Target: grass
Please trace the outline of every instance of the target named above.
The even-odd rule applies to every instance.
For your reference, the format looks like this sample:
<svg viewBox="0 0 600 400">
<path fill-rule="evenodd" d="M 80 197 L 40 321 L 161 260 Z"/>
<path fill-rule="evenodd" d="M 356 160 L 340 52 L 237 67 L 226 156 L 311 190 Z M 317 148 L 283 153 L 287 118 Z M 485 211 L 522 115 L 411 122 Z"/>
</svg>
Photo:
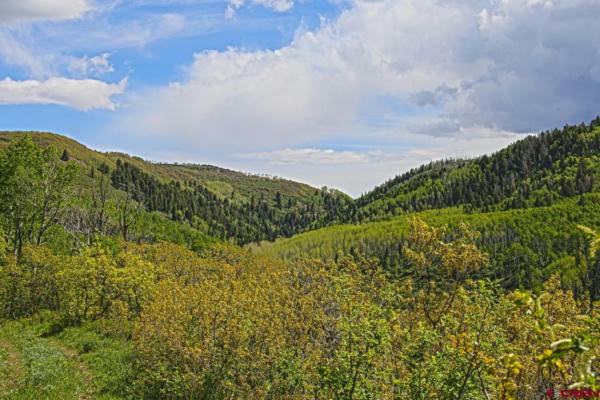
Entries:
<svg viewBox="0 0 600 400">
<path fill-rule="evenodd" d="M 110 338 L 100 333 L 95 325 L 89 324 L 79 327 L 67 328 L 58 333 L 46 321 L 30 319 L 21 321 L 12 321 L 0 325 L 0 399 L 30 400 L 57 399 L 90 399 L 111 400 L 136 398 L 133 388 L 134 368 L 133 348 L 130 341 L 124 339 Z M 14 360 L 18 354 L 18 361 Z"/>
<path fill-rule="evenodd" d="M 89 398 L 89 388 L 82 372 L 73 361 L 66 357 L 62 352 L 47 341 L 39 337 L 29 328 L 19 322 L 10 322 L 3 325 L 0 329 L 0 336 L 2 340 L 11 343 L 19 354 L 23 369 L 22 374 L 18 380 L 0 395 L 1 399 L 37 400 L 48 399 L 84 399 Z"/>
<path fill-rule="evenodd" d="M 93 378 L 95 389 L 95 399 L 125 399 L 134 397 L 133 389 L 134 367 L 133 348 L 131 342 L 124 339 L 109 338 L 98 332 L 92 323 L 81 327 L 66 329 L 55 337 L 56 341 L 77 353 L 80 359 L 89 370 Z"/>
<path fill-rule="evenodd" d="M 20 375 L 21 369 L 20 361 L 17 356 L 17 354 L 12 344 L 6 341 L 0 341 L 0 394 L 8 390 L 14 386 Z"/>
<path fill-rule="evenodd" d="M 8 384 L 8 380 L 10 372 L 8 358 L 9 360 L 9 355 L 8 351 L 3 344 L 0 344 L 0 388 L 2 392 L 4 388 L 6 388 Z"/>
</svg>

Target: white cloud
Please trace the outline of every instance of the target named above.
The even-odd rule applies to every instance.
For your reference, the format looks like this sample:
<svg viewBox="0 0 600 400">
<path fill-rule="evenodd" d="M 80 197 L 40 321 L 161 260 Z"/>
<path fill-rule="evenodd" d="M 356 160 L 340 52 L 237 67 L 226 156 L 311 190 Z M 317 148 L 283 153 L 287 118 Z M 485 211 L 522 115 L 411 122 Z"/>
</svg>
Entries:
<svg viewBox="0 0 600 400">
<path fill-rule="evenodd" d="M 21 20 L 64 20 L 78 18 L 93 8 L 88 0 L 2 0 L 0 3 L 0 22 L 13 22 Z"/>
<path fill-rule="evenodd" d="M 49 65 L 52 64 L 55 57 L 47 53 L 34 51 L 27 43 L 15 37 L 13 33 L 4 30 L 0 30 L 0 50 L 1 62 L 5 64 L 14 65 L 24 68 L 32 75 L 36 77 L 49 75 Z"/>
<path fill-rule="evenodd" d="M 16 81 L 6 78 L 0 82 L 0 104 L 55 104 L 67 106 L 79 110 L 102 109 L 115 110 L 115 105 L 111 100 L 111 96 L 123 93 L 126 85 L 126 79 L 117 84 L 109 84 L 101 81 L 89 79 L 77 80 L 62 78 L 53 78 L 43 81 L 34 80 Z"/>
<path fill-rule="evenodd" d="M 228 0 L 228 5 L 226 13 L 226 16 L 230 18 L 234 15 L 236 10 L 243 6 L 246 2 L 257 5 L 260 5 L 278 12 L 283 12 L 293 8 L 294 4 L 294 0 L 233 0 Z"/>
<path fill-rule="evenodd" d="M 149 89 L 131 100 L 131 112 L 124 116 L 121 127 L 143 135 L 146 140 L 175 140 L 191 149 L 228 149 L 233 152 L 268 152 L 274 149 L 312 147 L 319 143 L 360 138 L 363 144 L 376 139 L 382 119 L 391 128 L 385 139 L 400 144 L 409 135 L 420 135 L 431 147 L 431 136 L 454 138 L 467 136 L 490 140 L 489 133 L 501 135 L 503 144 L 510 132 L 530 132 L 589 119 L 599 112 L 600 98 L 600 26 L 600 3 L 596 0 L 502 0 L 377 0 L 357 0 L 335 21 L 326 22 L 314 32 L 299 31 L 291 44 L 275 51 L 234 49 L 198 53 L 187 70 L 186 78 L 162 88 Z"/>
<path fill-rule="evenodd" d="M 286 149 L 269 152 L 253 153 L 240 154 L 234 155 L 235 158 L 265 161 L 270 164 L 275 165 L 326 165 L 368 163 L 370 158 L 383 155 L 379 152 L 365 153 L 361 153 L 349 151 L 337 151 L 329 149 L 323 149 L 307 148 L 305 149 Z"/>
<path fill-rule="evenodd" d="M 104 53 L 104 54 L 92 57 L 85 56 L 81 58 L 74 58 L 70 63 L 69 70 L 83 76 L 100 76 L 106 73 L 113 72 L 114 68 L 109 61 L 110 53 Z"/>
<path fill-rule="evenodd" d="M 128 149 L 119 149 L 125 152 L 140 154 L 146 159 L 170 162 L 187 162 L 219 165 L 231 169 L 260 174 L 264 173 L 274 176 L 281 176 L 318 187 L 326 186 L 338 188 L 353 196 L 358 196 L 390 178 L 430 161 L 452 158 L 468 158 L 492 152 L 522 138 L 523 135 L 483 128 L 475 128 L 463 131 L 458 137 L 440 136 L 434 140 L 419 133 L 405 133 L 403 129 L 392 129 L 374 133 L 379 139 L 387 137 L 392 138 L 403 137 L 402 143 L 381 141 L 376 147 L 362 142 L 344 145 L 349 149 L 343 151 L 323 149 L 317 147 L 256 152 L 252 153 L 246 152 L 225 156 L 213 147 L 207 146 L 203 148 L 182 144 L 175 134 L 159 146 L 149 141 L 136 141 L 135 146 Z M 100 148 L 107 150 L 114 150 L 114 143 L 118 141 L 119 133 L 115 131 L 102 136 L 104 143 Z"/>
<path fill-rule="evenodd" d="M 49 23 L 39 24 L 34 27 L 28 24 L 18 24 L 5 27 L 0 26 L 0 62 L 25 67 L 35 76 L 56 75 L 56 67 L 67 67 L 74 62 L 74 57 L 67 55 L 72 52 L 85 53 L 102 53 L 94 59 L 86 58 L 91 62 L 98 61 L 102 63 L 105 52 L 124 48 L 143 47 L 154 41 L 181 35 L 204 34 L 212 29 L 211 24 L 203 20 L 189 22 L 184 15 L 173 13 L 148 14 L 122 22 L 111 23 L 105 18 L 97 18 L 60 24 Z"/>
<path fill-rule="evenodd" d="M 152 42 L 185 33 L 188 29 L 201 28 L 188 25 L 183 15 L 173 13 L 146 15 L 140 18 L 112 24 L 104 18 L 91 19 L 83 21 L 71 22 L 67 24 L 46 23 L 33 26 L 29 24 L 17 24 L 6 27 L 0 26 L 0 64 L 15 66 L 22 68 L 29 78 L 44 79 L 55 76 L 64 76 L 68 74 L 73 78 L 97 77 L 115 70 L 109 61 L 110 51 L 126 48 L 142 48 Z M 74 57 L 71 53 L 101 53 L 93 56 Z"/>
<path fill-rule="evenodd" d="M 228 167 L 258 173 L 267 173 L 274 176 L 283 176 L 318 187 L 327 186 L 334 186 L 353 196 L 357 196 L 397 175 L 431 161 L 443 159 L 473 157 L 487 153 L 520 139 L 523 135 L 517 135 L 480 128 L 462 132 L 459 138 L 439 137 L 432 143 L 423 143 L 417 134 L 405 135 L 404 145 L 397 147 L 393 146 L 381 147 L 386 150 L 361 149 L 354 151 L 339 151 L 314 149 L 282 150 L 252 154 L 237 154 L 230 158 Z M 180 153 L 171 155 L 172 161 L 194 160 L 192 153 Z M 150 158 L 157 159 L 164 157 L 164 153 L 154 153 Z M 216 160 L 213 162 L 222 164 L 224 160 Z"/>
<path fill-rule="evenodd" d="M 85 48 L 95 45 L 99 47 L 113 49 L 132 47 L 143 47 L 152 42 L 158 40 L 184 33 L 188 24 L 185 16 L 177 13 L 165 13 L 163 14 L 151 15 L 145 18 L 130 20 L 126 22 L 113 25 L 101 24 L 92 26 L 84 37 L 74 38 L 71 45 L 75 47 L 81 47 Z"/>
<path fill-rule="evenodd" d="M 336 65 L 309 63 L 296 49 L 290 48 L 280 51 L 240 52 L 233 49 L 225 52 L 207 52 L 196 55 L 194 64 L 189 68 L 189 81 L 182 83 L 174 83 L 160 90 L 141 93 L 139 99 L 133 99 L 134 104 L 147 103 L 147 108 L 134 108 L 133 114 L 127 116 L 127 129 L 147 129 L 149 134 L 161 135 L 169 125 L 178 130 L 180 140 L 191 142 L 200 140 L 206 145 L 216 145 L 228 143 L 257 148 L 283 141 L 290 145 L 307 139 L 324 130 L 334 131 L 352 123 L 355 119 L 358 92 L 349 93 L 347 80 L 336 77 L 338 71 Z"/>
</svg>

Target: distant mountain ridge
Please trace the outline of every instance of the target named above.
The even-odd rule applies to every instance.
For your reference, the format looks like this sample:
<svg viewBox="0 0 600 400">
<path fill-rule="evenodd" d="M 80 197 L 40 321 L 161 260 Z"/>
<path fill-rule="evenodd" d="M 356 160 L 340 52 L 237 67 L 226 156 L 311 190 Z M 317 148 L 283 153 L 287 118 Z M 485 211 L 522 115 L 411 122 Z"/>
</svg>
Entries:
<svg viewBox="0 0 600 400">
<path fill-rule="evenodd" d="M 39 146 L 53 145 L 90 169 L 105 164 L 119 177 L 112 180 L 117 189 L 133 184 L 139 201 L 149 200 L 149 210 L 163 212 L 174 220 L 194 225 L 212 235 L 242 244 L 285 237 L 327 226 L 388 220 L 398 216 L 426 210 L 460 206 L 463 213 L 486 212 L 548 206 L 569 198 L 596 191 L 600 182 L 600 116 L 589 123 L 565 127 L 530 136 L 492 154 L 468 160 L 441 160 L 424 165 L 397 176 L 355 200 L 340 192 L 320 189 L 289 180 L 247 174 L 209 165 L 153 163 L 124 153 L 94 151 L 67 137 L 44 132 L 27 132 Z M 0 148 L 7 143 L 25 132 L 0 132 Z"/>
</svg>

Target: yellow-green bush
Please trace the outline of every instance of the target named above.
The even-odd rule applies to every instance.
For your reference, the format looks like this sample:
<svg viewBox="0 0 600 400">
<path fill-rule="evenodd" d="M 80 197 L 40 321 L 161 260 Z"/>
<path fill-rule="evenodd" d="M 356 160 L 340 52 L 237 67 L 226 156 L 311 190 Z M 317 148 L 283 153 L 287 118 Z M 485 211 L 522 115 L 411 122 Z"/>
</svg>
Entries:
<svg viewBox="0 0 600 400">
<path fill-rule="evenodd" d="M 562 290 L 557 276 L 552 278 L 539 296 L 522 292 L 505 293 L 495 284 L 469 280 L 469 275 L 486 263 L 486 257 L 473 246 L 475 237 L 466 227 L 456 240 L 445 243 L 443 229 L 434 229 L 415 219 L 412 224 L 410 255 L 414 268 L 412 277 L 401 282 L 388 280 L 374 262 L 340 257 L 337 262 L 305 261 L 290 265 L 256 257 L 232 248 L 222 247 L 211 253 L 195 271 L 194 282 L 170 277 L 159 284 L 153 301 L 142 313 L 136 324 L 134 339 L 142 367 L 141 378 L 151 397 L 197 398 L 398 399 L 505 399 L 538 397 L 550 387 L 565 388 L 574 384 L 596 384 L 590 374 L 582 377 L 581 366 L 599 352 L 590 325 L 596 316 L 577 317 L 589 311 L 589 301 Z M 562 338 L 571 341 L 571 347 L 562 346 L 560 355 L 553 359 L 546 357 L 554 342 Z M 598 366 L 588 361 L 589 371 L 596 371 Z M 572 344 L 570 336 L 587 344 Z"/>
</svg>

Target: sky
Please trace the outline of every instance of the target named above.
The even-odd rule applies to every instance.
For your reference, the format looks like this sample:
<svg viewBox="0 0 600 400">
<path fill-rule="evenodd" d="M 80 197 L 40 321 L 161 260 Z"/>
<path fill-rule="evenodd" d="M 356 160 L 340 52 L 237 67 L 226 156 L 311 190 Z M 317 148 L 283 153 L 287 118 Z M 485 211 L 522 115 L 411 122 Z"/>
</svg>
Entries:
<svg viewBox="0 0 600 400">
<path fill-rule="evenodd" d="M 593 120 L 600 111 L 600 0 L 1 0 L 0 5 L 0 130 L 38 130 L 65 134 L 97 150 L 118 150 L 160 162 L 193 162 L 294 179 L 320 187 L 335 187 L 356 197 L 395 175 L 430 161 L 454 157 L 473 157 L 497 150 L 532 133 Z"/>
</svg>

